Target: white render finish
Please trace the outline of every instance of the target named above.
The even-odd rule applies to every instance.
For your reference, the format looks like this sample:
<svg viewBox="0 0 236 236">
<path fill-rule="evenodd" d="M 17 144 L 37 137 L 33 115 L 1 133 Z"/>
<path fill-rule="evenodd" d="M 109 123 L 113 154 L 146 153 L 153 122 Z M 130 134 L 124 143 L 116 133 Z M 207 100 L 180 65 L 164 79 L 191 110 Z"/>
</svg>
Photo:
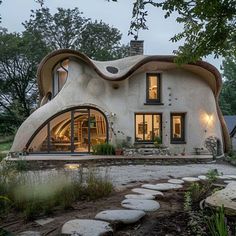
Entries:
<svg viewBox="0 0 236 236">
<path fill-rule="evenodd" d="M 30 116 L 20 127 L 15 137 L 11 152 L 20 152 L 25 148 L 27 143 L 39 127 L 53 116 L 62 111 L 70 108 L 82 106 L 88 106 L 97 108 L 105 114 L 108 120 L 109 126 L 109 140 L 114 144 L 119 140 L 125 140 L 127 136 L 131 137 L 131 142 L 134 143 L 135 133 L 134 129 L 135 123 L 135 113 L 162 113 L 162 136 L 163 144 L 170 147 L 173 152 L 181 153 L 184 149 L 186 153 L 193 153 L 195 147 L 203 147 L 204 141 L 207 137 L 212 135 L 218 137 L 223 143 L 222 136 L 221 126 L 217 112 L 215 96 L 213 91 L 215 86 L 209 78 L 209 81 L 195 73 L 196 68 L 191 71 L 183 68 L 178 68 L 172 63 L 149 62 L 139 69 L 130 77 L 121 81 L 111 81 L 101 78 L 88 64 L 81 60 L 69 60 L 68 77 L 63 89 L 49 102 L 39 108 L 34 112 Z M 146 73 L 161 73 L 161 101 L 164 105 L 144 105 L 146 102 Z M 186 144 L 170 144 L 170 114 L 171 112 L 186 113 L 185 122 L 185 136 Z M 45 94 L 52 89 L 51 84 L 52 79 L 45 76 L 44 89 Z M 119 60 L 119 68 L 125 67 L 125 61 Z M 111 131 L 111 122 L 113 123 L 112 127 L 118 135 L 115 137 Z M 213 76 L 210 72 L 205 71 L 205 74 Z M 36 146 L 37 140 L 34 140 L 32 145 Z M 97 63 L 101 68 L 101 64 L 105 68 L 103 63 Z M 212 119 L 209 121 L 209 115 Z M 108 61 L 106 65 L 110 65 Z"/>
</svg>

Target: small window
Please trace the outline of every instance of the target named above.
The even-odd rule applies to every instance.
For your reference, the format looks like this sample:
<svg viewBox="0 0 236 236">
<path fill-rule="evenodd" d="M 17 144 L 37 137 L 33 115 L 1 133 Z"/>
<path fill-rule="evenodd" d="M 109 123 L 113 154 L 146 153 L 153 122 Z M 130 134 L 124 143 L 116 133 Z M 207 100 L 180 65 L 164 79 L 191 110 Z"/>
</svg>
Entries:
<svg viewBox="0 0 236 236">
<path fill-rule="evenodd" d="M 156 137 L 160 137 L 161 139 L 161 114 L 146 114 L 142 113 L 140 114 L 135 114 L 135 141 L 138 142 L 154 142 L 154 141 Z"/>
<path fill-rule="evenodd" d="M 161 97 L 160 80 L 160 74 L 154 73 L 148 73 L 147 76 L 146 81 L 147 79 L 147 95 L 146 97 L 147 103 L 160 103 L 161 101 Z"/>
<path fill-rule="evenodd" d="M 56 96 L 60 91 L 63 87 L 66 82 L 68 74 L 68 66 L 69 60 L 67 59 L 63 61 L 62 61 L 55 66 L 53 74 L 53 96 Z"/>
<path fill-rule="evenodd" d="M 175 144 L 176 143 L 185 143 L 185 113 L 172 113 L 171 116 L 171 143 Z"/>
</svg>

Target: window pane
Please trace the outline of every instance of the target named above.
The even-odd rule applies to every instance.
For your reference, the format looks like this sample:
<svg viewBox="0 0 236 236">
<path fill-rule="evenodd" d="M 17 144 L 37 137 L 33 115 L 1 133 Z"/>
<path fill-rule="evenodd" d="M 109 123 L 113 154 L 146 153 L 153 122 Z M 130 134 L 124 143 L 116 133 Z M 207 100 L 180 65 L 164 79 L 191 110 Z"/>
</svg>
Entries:
<svg viewBox="0 0 236 236">
<path fill-rule="evenodd" d="M 98 144 L 105 143 L 106 141 L 106 122 L 104 116 L 99 112 L 95 110 L 91 109 L 90 110 L 90 140 L 91 146 Z"/>
<path fill-rule="evenodd" d="M 152 134 L 152 115 L 145 115 L 145 140 L 151 141 L 153 139 Z"/>
<path fill-rule="evenodd" d="M 145 131 L 144 129 L 145 129 L 143 122 L 143 115 L 137 115 L 135 116 L 136 120 L 135 119 L 136 130 L 135 139 L 138 141 L 142 141 L 143 139 L 143 135 Z"/>
<path fill-rule="evenodd" d="M 158 90 L 159 92 L 158 83 L 158 77 L 155 75 L 150 75 L 148 76 L 149 92 L 148 99 L 155 100 L 159 99 L 159 95 Z"/>
<path fill-rule="evenodd" d="M 59 151 L 66 152 L 71 151 L 71 112 L 67 112 L 58 116 L 51 121 L 50 122 L 50 151 Z"/>
<path fill-rule="evenodd" d="M 88 152 L 89 140 L 88 134 L 89 130 L 88 125 L 89 116 L 88 109 L 80 109 L 75 111 L 74 112 L 74 151 L 77 152 Z"/>
<path fill-rule="evenodd" d="M 173 115 L 172 118 L 172 136 L 173 134 L 172 138 L 175 139 L 181 139 L 182 137 L 182 132 L 181 132 L 183 127 L 181 126 L 183 125 L 181 121 L 181 119 L 182 121 L 181 116 Z"/>
<path fill-rule="evenodd" d="M 153 129 L 154 128 L 153 132 L 154 134 L 154 138 L 157 137 L 161 137 L 161 119 L 160 115 L 153 115 L 153 123 L 154 121 L 153 127 L 154 125 Z"/>
<path fill-rule="evenodd" d="M 48 150 L 48 129 L 46 124 L 37 134 L 32 141 L 28 149 L 29 152 L 47 152 Z"/>
</svg>

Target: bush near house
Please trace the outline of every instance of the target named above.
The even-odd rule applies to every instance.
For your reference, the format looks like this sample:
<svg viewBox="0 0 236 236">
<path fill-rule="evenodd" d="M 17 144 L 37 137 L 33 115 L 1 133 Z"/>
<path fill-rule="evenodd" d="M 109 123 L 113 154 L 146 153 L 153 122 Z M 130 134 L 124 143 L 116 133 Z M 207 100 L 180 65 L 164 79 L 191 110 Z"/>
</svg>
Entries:
<svg viewBox="0 0 236 236">
<path fill-rule="evenodd" d="M 113 145 L 108 143 L 101 143 L 103 144 L 98 144 L 93 146 L 92 148 L 94 156 L 95 155 L 115 155 L 115 149 Z"/>
</svg>

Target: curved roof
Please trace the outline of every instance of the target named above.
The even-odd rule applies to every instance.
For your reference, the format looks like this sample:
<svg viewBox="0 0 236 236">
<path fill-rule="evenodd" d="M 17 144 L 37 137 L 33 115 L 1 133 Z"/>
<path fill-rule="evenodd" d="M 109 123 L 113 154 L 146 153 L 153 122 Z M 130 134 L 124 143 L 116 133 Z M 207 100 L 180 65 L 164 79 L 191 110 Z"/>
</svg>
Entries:
<svg viewBox="0 0 236 236">
<path fill-rule="evenodd" d="M 60 61 L 66 58 L 70 57 L 74 57 L 84 61 L 86 63 L 93 68 L 100 77 L 106 80 L 113 81 L 118 81 L 123 80 L 129 77 L 136 72 L 143 66 L 148 63 L 156 62 L 161 63 L 166 63 L 168 66 L 168 68 L 179 67 L 174 62 L 175 56 L 163 55 L 142 55 L 134 56 L 112 61 L 96 61 L 91 59 L 84 54 L 74 50 L 68 49 L 60 49 L 49 54 L 43 59 L 38 68 L 37 77 L 40 93 L 42 97 L 44 94 L 44 87 L 43 85 L 48 78 L 46 77 L 51 77 L 51 72 L 54 66 Z M 221 87 L 222 81 L 221 76 L 218 70 L 212 65 L 206 62 L 202 61 L 196 61 L 198 62 L 185 64 L 180 67 L 199 74 L 203 77 L 210 77 L 210 81 L 212 89 L 216 96 L 219 92 Z M 114 71 L 109 72 L 108 67 L 114 68 Z"/>
</svg>

